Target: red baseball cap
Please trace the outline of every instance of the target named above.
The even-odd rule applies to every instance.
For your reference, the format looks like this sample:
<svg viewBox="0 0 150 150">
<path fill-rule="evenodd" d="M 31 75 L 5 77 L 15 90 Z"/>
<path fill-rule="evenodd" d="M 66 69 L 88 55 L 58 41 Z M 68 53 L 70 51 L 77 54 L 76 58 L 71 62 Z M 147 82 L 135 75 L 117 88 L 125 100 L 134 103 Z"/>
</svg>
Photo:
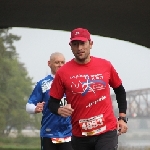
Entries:
<svg viewBox="0 0 150 150">
<path fill-rule="evenodd" d="M 70 42 L 75 41 L 73 40 L 77 40 L 84 41 L 84 42 L 88 40 L 91 40 L 89 31 L 87 29 L 81 28 L 77 28 L 71 31 L 71 35 Z"/>
</svg>

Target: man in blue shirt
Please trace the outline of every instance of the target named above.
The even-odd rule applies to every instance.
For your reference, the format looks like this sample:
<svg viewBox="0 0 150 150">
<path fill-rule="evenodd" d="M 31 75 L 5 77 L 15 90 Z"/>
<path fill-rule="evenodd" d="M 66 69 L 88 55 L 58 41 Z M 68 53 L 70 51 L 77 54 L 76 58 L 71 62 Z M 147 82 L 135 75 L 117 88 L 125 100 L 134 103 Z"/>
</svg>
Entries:
<svg viewBox="0 0 150 150">
<path fill-rule="evenodd" d="M 51 74 L 47 76 L 38 82 L 33 90 L 32 94 L 30 96 L 28 101 L 26 105 L 26 111 L 31 114 L 37 113 L 41 113 L 41 111 L 43 115 L 42 117 L 40 134 L 41 140 L 41 150 L 72 150 L 71 143 L 71 137 L 72 133 L 71 132 L 72 128 L 71 124 L 70 117 L 65 118 L 54 114 L 50 112 L 49 108 L 48 110 L 49 91 L 54 78 L 57 71 L 65 62 L 65 58 L 64 58 L 63 54 L 56 52 L 52 54 L 51 53 L 50 59 L 48 62 L 48 66 L 49 66 L 51 70 Z M 67 106 L 67 104 L 64 96 L 60 103 L 61 106 Z"/>
</svg>

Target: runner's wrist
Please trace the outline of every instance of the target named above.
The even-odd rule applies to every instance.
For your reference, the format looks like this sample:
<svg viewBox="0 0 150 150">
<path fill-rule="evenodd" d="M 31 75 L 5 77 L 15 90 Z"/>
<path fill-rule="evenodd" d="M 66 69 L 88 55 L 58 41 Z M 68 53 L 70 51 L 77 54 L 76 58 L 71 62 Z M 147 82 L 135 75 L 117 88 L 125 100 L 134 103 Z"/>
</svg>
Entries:
<svg viewBox="0 0 150 150">
<path fill-rule="evenodd" d="M 119 115 L 119 117 L 126 117 L 126 113 L 120 112 Z"/>
<path fill-rule="evenodd" d="M 126 124 L 128 120 L 128 118 L 126 117 L 120 117 L 122 116 L 118 117 L 118 121 L 121 120 L 123 120 Z"/>
<path fill-rule="evenodd" d="M 59 113 L 60 107 L 61 106 L 55 106 L 52 111 L 52 113 L 56 114 L 57 115 L 62 115 Z"/>
<path fill-rule="evenodd" d="M 57 114 L 61 116 L 61 107 L 59 107 L 57 111 Z"/>
</svg>

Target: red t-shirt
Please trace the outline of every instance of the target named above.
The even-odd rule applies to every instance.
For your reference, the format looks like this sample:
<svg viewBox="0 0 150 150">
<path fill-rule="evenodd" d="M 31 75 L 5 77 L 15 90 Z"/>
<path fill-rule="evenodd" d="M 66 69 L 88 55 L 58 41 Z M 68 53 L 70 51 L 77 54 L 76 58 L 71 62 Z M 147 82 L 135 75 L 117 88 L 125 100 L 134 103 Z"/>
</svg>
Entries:
<svg viewBox="0 0 150 150">
<path fill-rule="evenodd" d="M 87 136 L 99 134 L 112 130 L 117 129 L 117 120 L 114 115 L 110 93 L 110 87 L 115 88 L 119 87 L 122 82 L 118 75 L 118 74 L 110 62 L 104 59 L 96 58 L 91 56 L 91 61 L 86 64 L 79 64 L 74 61 L 74 59 L 68 62 L 57 71 L 55 78 L 51 87 L 50 95 L 57 99 L 61 99 L 65 93 L 66 95 L 67 103 L 71 104 L 71 106 L 74 110 L 72 116 L 72 131 L 73 135 L 81 137 L 82 136 Z"/>
</svg>

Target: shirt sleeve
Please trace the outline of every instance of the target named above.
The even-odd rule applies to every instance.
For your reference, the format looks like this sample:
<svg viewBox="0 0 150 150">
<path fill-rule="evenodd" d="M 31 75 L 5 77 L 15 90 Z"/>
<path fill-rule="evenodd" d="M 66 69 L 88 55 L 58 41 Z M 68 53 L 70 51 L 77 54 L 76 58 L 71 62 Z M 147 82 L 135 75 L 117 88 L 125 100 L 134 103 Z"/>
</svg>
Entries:
<svg viewBox="0 0 150 150">
<path fill-rule="evenodd" d="M 37 103 L 44 101 L 43 100 L 43 94 L 40 82 L 38 82 L 32 92 L 29 98 L 27 103 L 32 104 L 34 104 L 36 107 Z"/>
<path fill-rule="evenodd" d="M 59 71 L 58 71 L 55 76 L 55 77 L 51 86 L 50 93 L 49 92 L 50 96 L 52 96 L 53 98 L 57 98 L 55 99 L 61 100 L 63 98 L 65 91 L 64 83 L 63 82 L 62 77 L 59 73 Z"/>
<path fill-rule="evenodd" d="M 109 84 L 112 88 L 116 88 L 120 86 L 122 83 L 122 82 L 117 72 L 111 63 L 110 70 L 110 75 Z"/>
<path fill-rule="evenodd" d="M 34 114 L 35 112 L 35 108 L 37 107 L 33 104 L 27 103 L 26 106 L 26 111 L 31 114 Z"/>
</svg>

